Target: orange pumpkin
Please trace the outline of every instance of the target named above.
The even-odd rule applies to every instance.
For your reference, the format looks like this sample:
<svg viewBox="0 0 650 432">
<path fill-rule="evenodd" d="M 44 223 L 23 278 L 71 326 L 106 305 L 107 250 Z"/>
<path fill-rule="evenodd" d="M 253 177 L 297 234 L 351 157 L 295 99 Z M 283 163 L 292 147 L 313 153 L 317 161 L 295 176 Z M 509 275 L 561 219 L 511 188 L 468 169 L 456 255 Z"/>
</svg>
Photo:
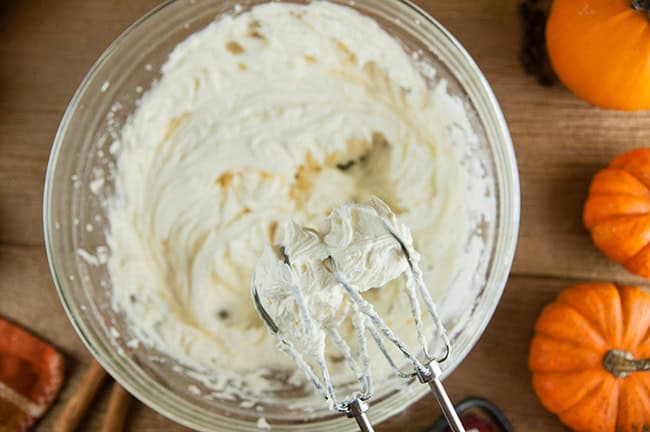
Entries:
<svg viewBox="0 0 650 432">
<path fill-rule="evenodd" d="M 594 105 L 609 109 L 630 110 L 650 109 L 650 14 L 650 0 L 555 0 L 552 6 L 546 29 L 547 49 L 553 68 L 562 82 L 579 97 Z"/>
<path fill-rule="evenodd" d="M 617 287 L 610 283 L 588 283 L 569 287 L 560 294 L 557 299 L 543 310 L 536 324 L 529 357 L 529 367 L 533 374 L 532 379 L 534 389 L 543 405 L 550 411 L 558 415 L 561 421 L 574 430 L 582 432 L 633 432 L 650 430 L 650 327 L 650 295 L 639 288 L 628 286 Z"/>
<path fill-rule="evenodd" d="M 622 264 L 631 272 L 650 279 L 650 149 L 638 149 L 623 154 L 615 158 L 607 168 L 597 173 L 592 181 L 583 214 L 583 222 L 591 233 L 594 243 L 611 259 Z"/>
</svg>

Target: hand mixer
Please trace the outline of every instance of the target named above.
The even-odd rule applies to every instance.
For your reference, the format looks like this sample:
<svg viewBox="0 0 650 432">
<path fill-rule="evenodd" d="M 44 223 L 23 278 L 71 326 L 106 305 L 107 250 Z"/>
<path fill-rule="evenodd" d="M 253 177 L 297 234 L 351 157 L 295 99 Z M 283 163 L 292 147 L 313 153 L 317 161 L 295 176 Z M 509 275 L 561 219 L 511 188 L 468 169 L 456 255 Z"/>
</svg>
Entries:
<svg viewBox="0 0 650 432">
<path fill-rule="evenodd" d="M 355 419 L 362 432 L 374 431 L 366 415 L 368 408 L 367 402 L 372 396 L 372 382 L 368 357 L 366 332 L 370 335 L 392 369 L 399 376 L 406 379 L 416 378 L 421 382 L 429 385 L 453 432 L 466 432 L 440 380 L 442 372 L 440 364 L 448 358 L 451 348 L 450 341 L 430 294 L 424 282 L 422 271 L 414 257 L 419 257 L 410 242 L 404 241 L 387 215 L 393 215 L 388 206 L 374 197 L 369 203 L 379 211 L 373 213 L 395 242 L 408 264 L 404 288 L 409 300 L 424 361 L 419 360 L 397 336 L 370 304 L 337 268 L 336 261 L 330 256 L 325 259 L 324 264 L 347 294 L 351 305 L 352 323 L 357 336 L 361 366 L 352 356 L 351 349 L 334 326 L 323 329 L 346 364 L 353 372 L 361 387 L 360 391 L 342 402 L 337 402 L 330 372 L 324 355 L 318 356 L 316 362 L 320 371 L 320 378 L 287 336 L 286 329 L 279 328 L 274 319 L 262 305 L 254 277 L 252 285 L 252 296 L 256 310 L 268 328 L 278 339 L 278 347 L 289 355 L 296 364 L 307 376 L 317 390 L 337 411 Z M 309 333 L 315 322 L 308 309 L 291 261 L 281 246 L 275 246 L 273 251 L 283 260 L 290 272 L 290 282 L 289 291 L 300 306 L 296 322 L 301 322 Z M 433 322 L 438 337 L 444 342 L 444 353 L 436 358 L 430 354 L 424 330 L 421 305 L 418 296 L 423 301 L 425 310 Z M 408 373 L 402 372 L 388 350 L 386 341 L 396 347 L 412 366 L 414 371 Z"/>
</svg>

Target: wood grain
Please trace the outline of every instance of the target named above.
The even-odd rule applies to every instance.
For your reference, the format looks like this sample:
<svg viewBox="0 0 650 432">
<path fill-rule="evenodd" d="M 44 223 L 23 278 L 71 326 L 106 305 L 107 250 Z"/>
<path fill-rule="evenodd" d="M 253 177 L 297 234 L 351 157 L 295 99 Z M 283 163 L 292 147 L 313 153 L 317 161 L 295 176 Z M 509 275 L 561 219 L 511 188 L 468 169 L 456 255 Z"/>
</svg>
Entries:
<svg viewBox="0 0 650 432">
<path fill-rule="evenodd" d="M 535 317 L 541 309 L 560 289 L 577 280 L 594 279 L 644 283 L 610 262 L 595 248 L 581 223 L 581 210 L 591 176 L 617 153 L 647 144 L 650 133 L 650 113 L 625 114 L 601 110 L 583 104 L 560 85 L 550 88 L 539 87 L 532 78 L 524 74 L 518 64 L 519 25 L 516 14 L 516 0 L 487 0 L 465 3 L 454 0 L 421 0 L 417 1 L 456 36 L 475 59 L 490 82 L 506 116 L 514 142 L 521 177 L 522 205 L 519 242 L 511 277 L 498 311 L 480 342 L 446 384 L 455 401 L 469 395 L 485 396 L 500 405 L 518 430 L 564 431 L 558 422 L 543 410 L 533 395 L 526 366 L 526 355 Z M 43 246 L 41 219 L 43 180 L 51 144 L 61 117 L 75 89 L 98 55 L 122 30 L 156 4 L 158 0 L 65 0 L 0 1 L 0 196 L 0 313 L 48 340 L 64 352 L 68 360 L 67 381 L 58 403 L 36 427 L 36 431 L 51 431 L 53 422 L 79 382 L 91 360 L 66 318 L 52 285 Z M 431 396 L 376 428 L 381 432 L 424 430 L 439 413 Z M 125 430 L 174 432 L 185 430 L 140 404 L 133 404 Z M 84 420 L 80 430 L 100 431 L 109 393 L 102 390 L 93 410 Z"/>
</svg>

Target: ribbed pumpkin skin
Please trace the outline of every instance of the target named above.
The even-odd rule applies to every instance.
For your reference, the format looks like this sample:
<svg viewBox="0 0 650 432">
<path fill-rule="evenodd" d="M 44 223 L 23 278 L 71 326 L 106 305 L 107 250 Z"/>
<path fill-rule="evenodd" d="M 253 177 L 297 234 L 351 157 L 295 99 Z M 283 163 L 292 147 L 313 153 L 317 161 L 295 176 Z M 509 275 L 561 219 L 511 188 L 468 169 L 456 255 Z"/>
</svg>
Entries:
<svg viewBox="0 0 650 432">
<path fill-rule="evenodd" d="M 623 378 L 617 378 L 604 367 L 602 361 L 608 351 L 616 349 L 631 353 L 637 359 L 650 358 L 650 295 L 639 288 L 630 286 L 618 287 L 610 283 L 587 283 L 572 286 L 563 291 L 554 302 L 545 307 L 537 321 L 529 355 L 529 367 L 532 372 L 532 385 L 539 399 L 546 409 L 556 414 L 563 423 L 575 431 L 584 432 L 639 432 L 650 429 L 650 371 L 635 372 Z"/>
<path fill-rule="evenodd" d="M 625 153 L 615 158 L 607 168 L 597 173 L 592 180 L 587 201 L 584 206 L 583 221 L 589 231 L 595 244 L 611 259 L 622 264 L 630 271 L 643 277 L 650 278 L 650 149 L 642 148 Z"/>
<path fill-rule="evenodd" d="M 604 108 L 630 111 L 650 109 L 650 44 L 647 40 L 650 36 L 650 21 L 646 12 L 632 9 L 632 0 L 555 0 L 552 6 L 546 29 L 546 44 L 552 66 L 561 81 L 580 98 L 596 106 Z"/>
</svg>

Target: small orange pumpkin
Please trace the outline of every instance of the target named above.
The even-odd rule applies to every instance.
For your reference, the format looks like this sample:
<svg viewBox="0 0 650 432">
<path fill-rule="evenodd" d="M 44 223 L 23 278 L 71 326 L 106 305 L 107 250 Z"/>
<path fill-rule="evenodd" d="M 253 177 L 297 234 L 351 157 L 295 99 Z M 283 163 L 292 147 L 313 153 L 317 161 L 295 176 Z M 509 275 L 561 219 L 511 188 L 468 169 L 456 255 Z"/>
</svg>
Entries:
<svg viewBox="0 0 650 432">
<path fill-rule="evenodd" d="M 594 243 L 611 259 L 622 264 L 630 271 L 650 279 L 650 150 L 645 148 L 631 151 L 616 157 L 607 168 L 597 173 L 592 180 L 588 198 L 585 204 L 582 221 L 591 233 Z"/>
<path fill-rule="evenodd" d="M 638 432 L 650 430 L 650 327 L 650 295 L 639 288 L 630 286 L 617 287 L 610 283 L 587 283 L 569 287 L 560 294 L 557 299 L 543 310 L 537 322 L 529 356 L 529 367 L 533 374 L 532 379 L 534 389 L 544 407 L 557 415 L 562 422 L 574 430 L 582 432 Z"/>
<path fill-rule="evenodd" d="M 547 23 L 546 32 L 547 48 L 551 63 L 560 80 L 575 94 L 591 104 L 608 109 L 631 110 L 650 109 L 650 14 L 650 0 L 554 0 Z"/>
</svg>

